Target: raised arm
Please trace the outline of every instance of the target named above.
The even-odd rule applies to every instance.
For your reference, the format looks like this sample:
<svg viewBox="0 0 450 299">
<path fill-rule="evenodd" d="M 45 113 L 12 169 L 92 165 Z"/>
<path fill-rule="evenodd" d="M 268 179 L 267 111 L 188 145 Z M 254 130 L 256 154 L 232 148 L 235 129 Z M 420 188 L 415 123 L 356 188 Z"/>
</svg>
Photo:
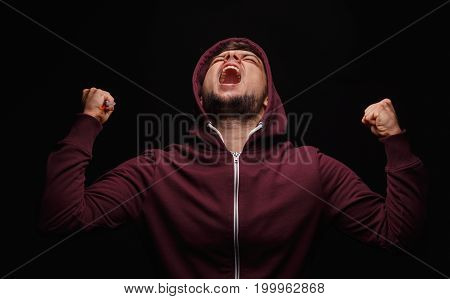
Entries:
<svg viewBox="0 0 450 299">
<path fill-rule="evenodd" d="M 400 130 L 391 102 L 387 99 L 376 104 L 369 106 L 362 121 L 371 127 L 372 131 L 384 145 L 387 159 L 387 163 L 385 168 L 387 183 L 386 195 L 384 196 L 372 191 L 353 171 L 340 162 L 326 155 L 319 153 L 320 172 L 325 196 L 330 205 L 331 212 L 338 228 L 364 242 L 385 247 L 390 247 L 395 244 L 402 247 L 409 247 L 420 235 L 423 226 L 425 215 L 425 201 L 427 186 L 426 172 L 420 159 L 412 153 L 404 130 Z"/>
<path fill-rule="evenodd" d="M 49 156 L 47 165 L 46 182 L 42 203 L 39 226 L 42 230 L 47 231 L 69 232 L 82 228 L 87 230 L 97 226 L 113 228 L 128 220 L 136 218 L 140 216 L 142 202 L 146 196 L 152 180 L 153 170 L 153 158 L 150 151 L 144 154 L 124 162 L 98 179 L 91 186 L 85 186 L 85 171 L 92 158 L 92 149 L 96 137 L 102 129 L 104 123 L 112 113 L 114 105 L 114 100 L 109 94 L 98 89 L 83 91 L 84 112 L 77 115 L 74 123 L 68 135 L 57 144 L 56 148 Z"/>
</svg>

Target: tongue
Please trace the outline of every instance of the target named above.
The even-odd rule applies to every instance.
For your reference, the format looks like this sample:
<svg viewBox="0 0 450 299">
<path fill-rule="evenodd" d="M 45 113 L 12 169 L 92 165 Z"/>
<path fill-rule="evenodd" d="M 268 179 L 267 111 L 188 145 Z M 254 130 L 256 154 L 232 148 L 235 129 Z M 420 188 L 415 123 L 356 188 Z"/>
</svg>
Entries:
<svg viewBox="0 0 450 299">
<path fill-rule="evenodd" d="M 227 69 L 224 74 L 222 74 L 223 79 L 222 83 L 225 84 L 238 84 L 240 81 L 240 76 L 239 76 L 237 71 L 233 69 Z"/>
</svg>

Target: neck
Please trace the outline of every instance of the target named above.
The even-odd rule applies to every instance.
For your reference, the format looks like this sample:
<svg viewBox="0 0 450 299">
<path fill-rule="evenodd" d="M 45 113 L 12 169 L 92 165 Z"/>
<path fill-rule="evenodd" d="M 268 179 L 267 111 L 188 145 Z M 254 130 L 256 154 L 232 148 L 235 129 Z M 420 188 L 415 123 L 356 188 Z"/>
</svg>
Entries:
<svg viewBox="0 0 450 299">
<path fill-rule="evenodd" d="M 260 116 L 249 119 L 229 118 L 225 118 L 218 121 L 215 125 L 220 132 L 223 138 L 226 147 L 229 151 L 236 152 L 242 152 L 244 146 L 248 139 L 250 131 L 254 129 L 258 124 L 261 118 Z"/>
</svg>

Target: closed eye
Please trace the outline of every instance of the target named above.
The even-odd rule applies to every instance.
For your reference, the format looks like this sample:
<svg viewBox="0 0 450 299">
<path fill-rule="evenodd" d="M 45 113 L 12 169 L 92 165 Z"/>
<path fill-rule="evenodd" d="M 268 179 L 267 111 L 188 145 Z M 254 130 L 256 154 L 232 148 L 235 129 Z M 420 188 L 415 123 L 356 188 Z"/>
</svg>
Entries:
<svg viewBox="0 0 450 299">
<path fill-rule="evenodd" d="M 220 61 L 223 61 L 225 59 L 222 57 L 218 57 L 214 59 L 213 60 L 211 63 L 211 65 L 216 63 Z"/>
<path fill-rule="evenodd" d="M 259 64 L 259 61 L 255 60 L 257 59 L 252 56 L 245 56 L 243 59 L 247 61 L 250 61 L 256 64 Z"/>
</svg>

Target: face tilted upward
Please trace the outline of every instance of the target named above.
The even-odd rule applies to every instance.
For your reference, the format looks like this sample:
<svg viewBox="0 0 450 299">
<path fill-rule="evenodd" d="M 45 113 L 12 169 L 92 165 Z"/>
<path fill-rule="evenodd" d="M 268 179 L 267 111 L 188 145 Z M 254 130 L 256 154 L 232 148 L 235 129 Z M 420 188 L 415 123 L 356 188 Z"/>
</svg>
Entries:
<svg viewBox="0 0 450 299">
<path fill-rule="evenodd" d="M 213 58 L 206 74 L 202 87 L 202 94 L 213 93 L 225 101 L 228 99 L 246 95 L 253 95 L 259 97 L 265 94 L 266 86 L 266 77 L 262 61 L 254 53 L 243 50 L 229 50 L 221 53 Z"/>
</svg>

